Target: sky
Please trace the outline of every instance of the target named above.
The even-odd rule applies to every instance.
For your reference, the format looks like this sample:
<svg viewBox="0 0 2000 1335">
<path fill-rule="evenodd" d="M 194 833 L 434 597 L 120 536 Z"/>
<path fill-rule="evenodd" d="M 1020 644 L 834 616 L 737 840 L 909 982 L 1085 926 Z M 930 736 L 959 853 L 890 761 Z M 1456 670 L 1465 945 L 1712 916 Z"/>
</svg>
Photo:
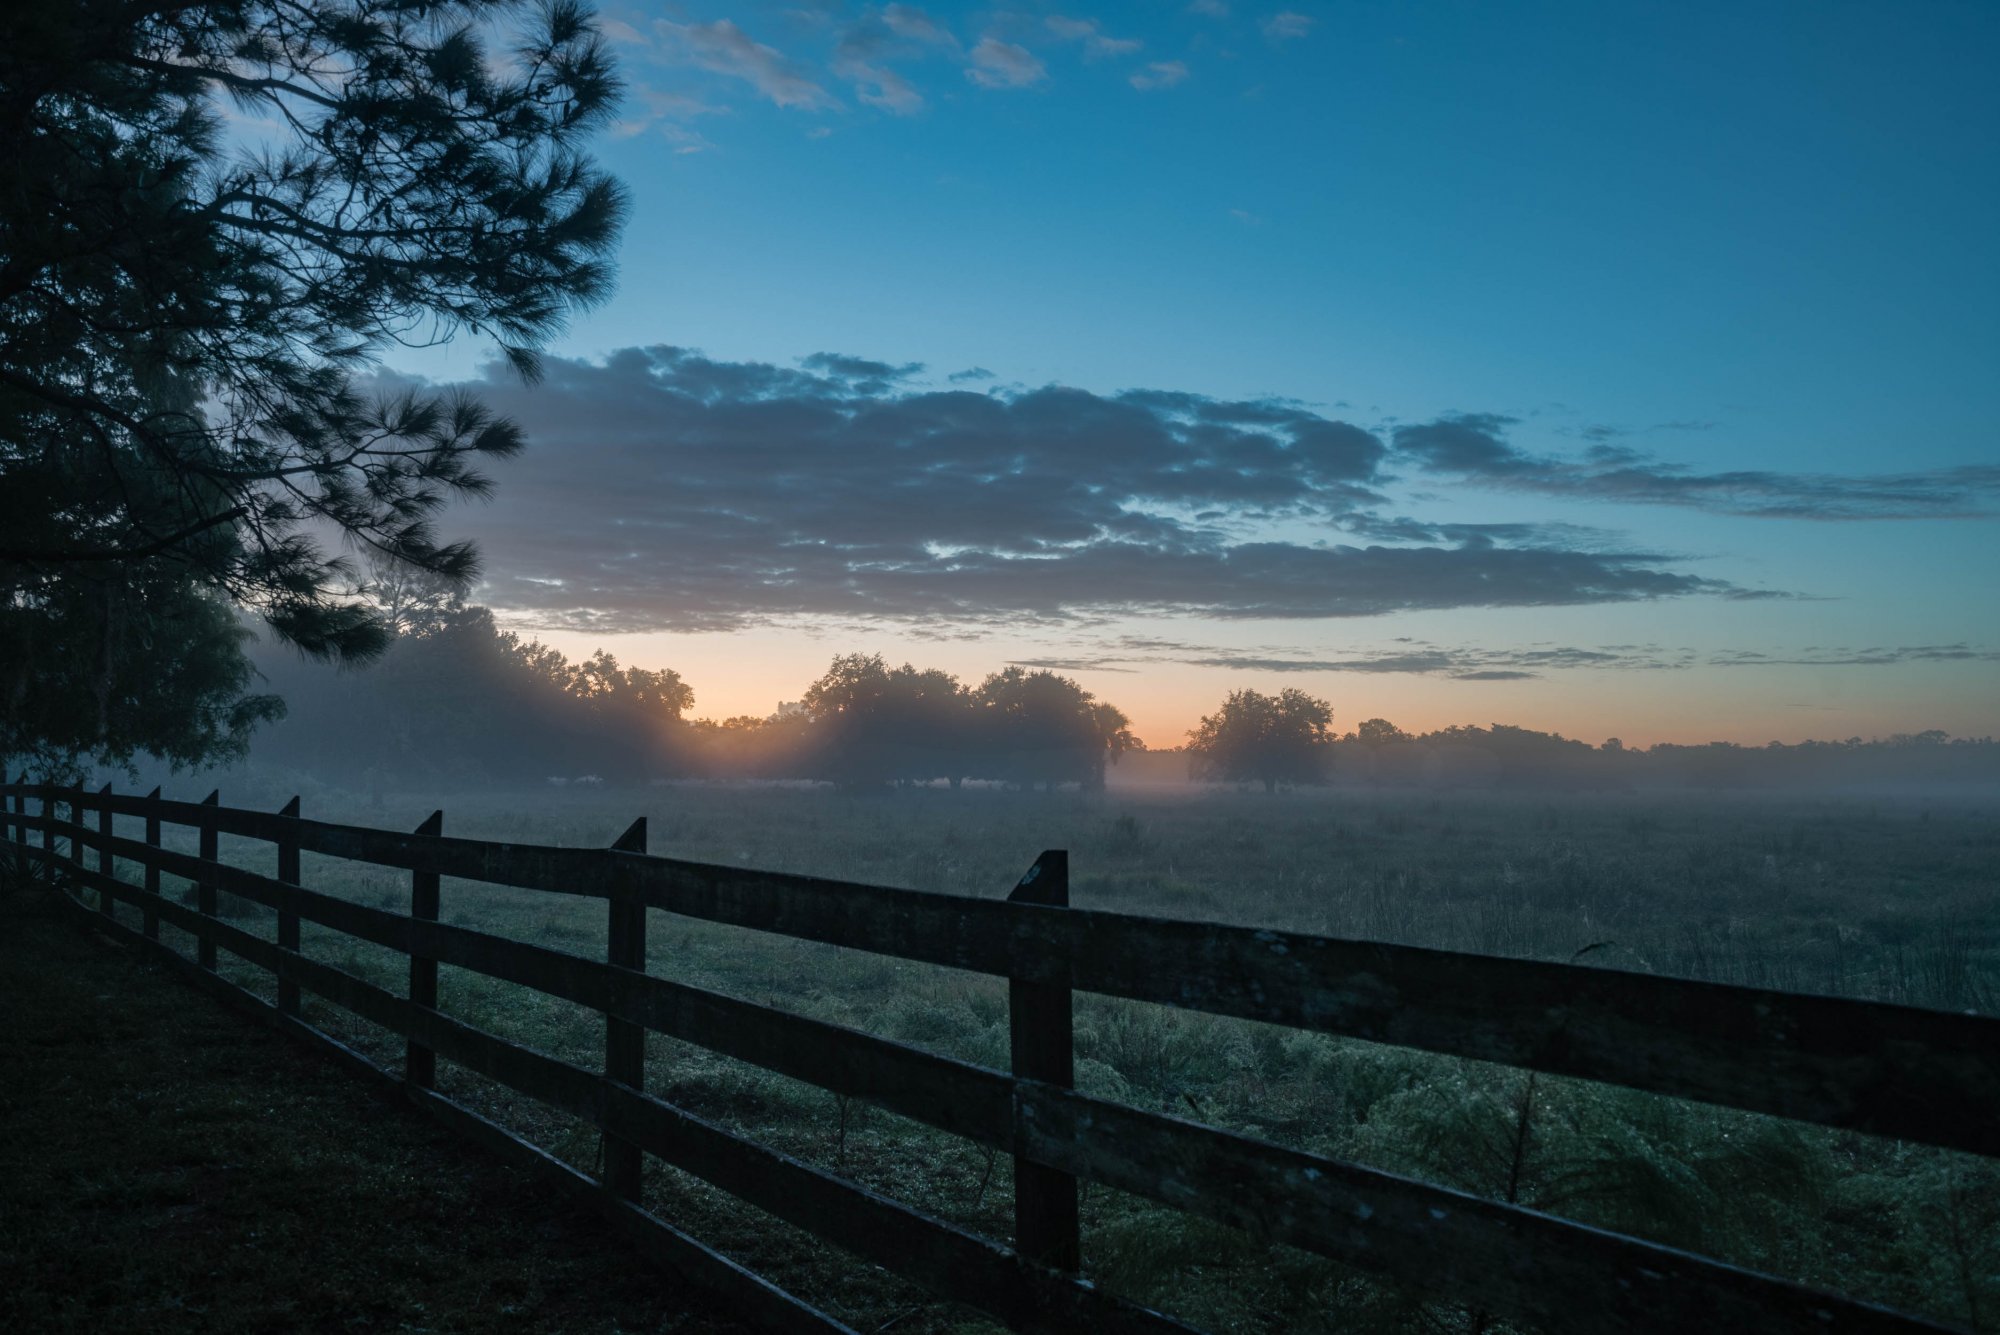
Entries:
<svg viewBox="0 0 2000 1335">
<path fill-rule="evenodd" d="M 1172 746 L 1231 690 L 1301 688 L 1332 701 L 1340 729 L 1379 715 L 1412 729 L 1502 721 L 1599 741 L 1796 740 L 1939 729 L 2000 734 L 2000 79 L 2000 7 L 1989 3 L 1155 3 L 980 6 L 697 2 L 602 8 L 629 95 L 595 152 L 632 192 L 617 294 L 553 344 L 542 382 L 526 387 L 475 342 L 389 357 L 390 378 L 469 385 L 529 428 L 530 452 L 495 469 L 496 499 L 447 518 L 486 553 L 481 601 L 557 647 L 681 671 L 703 715 L 768 714 L 847 651 L 979 676 L 1012 662 L 1056 668 L 1125 709 L 1149 745 Z"/>
</svg>

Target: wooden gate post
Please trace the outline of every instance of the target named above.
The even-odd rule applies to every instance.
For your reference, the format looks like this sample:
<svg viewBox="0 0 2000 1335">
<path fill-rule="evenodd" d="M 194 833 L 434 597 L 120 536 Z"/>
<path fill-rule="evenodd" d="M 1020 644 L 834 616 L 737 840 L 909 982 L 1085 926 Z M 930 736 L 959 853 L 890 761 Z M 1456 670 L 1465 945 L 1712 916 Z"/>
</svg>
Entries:
<svg viewBox="0 0 2000 1335">
<path fill-rule="evenodd" d="M 611 965 L 644 973 L 646 966 L 646 908 L 629 877 L 614 877 L 609 903 L 607 960 Z M 605 1076 L 640 1092 L 644 1089 L 644 1027 L 606 1015 Z M 643 1153 L 640 1147 L 606 1134 L 604 1145 L 602 1183 L 613 1194 L 635 1202 L 640 1199 Z M 641 816 L 611 847 L 618 852 L 645 853 L 647 844 L 647 820 Z"/>
<path fill-rule="evenodd" d="M 113 816 L 109 801 L 113 791 L 112 783 L 107 782 L 98 795 L 104 799 L 100 807 L 98 823 L 99 845 L 98 870 L 102 876 L 109 878 L 115 876 L 115 862 L 110 844 L 113 832 Z M 99 896 L 99 911 L 108 917 L 113 915 L 115 900 L 110 890 L 101 886 Z"/>
<path fill-rule="evenodd" d="M 299 841 L 295 826 L 290 836 L 277 841 L 277 880 L 291 886 L 301 885 Z M 277 943 L 280 949 L 296 953 L 300 951 L 300 920 L 296 912 L 282 907 L 278 910 Z M 284 1014 L 296 1015 L 300 1007 L 300 995 L 298 983 L 292 979 L 281 977 L 277 980 L 277 1009 Z M 277 814 L 296 821 L 300 814 L 300 798 L 295 795 Z"/>
<path fill-rule="evenodd" d="M 1011 1067 L 1015 1076 L 1070 1088 L 1074 1086 L 1074 1046 L 1072 993 L 1066 976 L 1058 982 L 1009 979 Z M 1022 1258 L 1071 1273 L 1080 1268 L 1080 1232 L 1077 1182 L 1073 1175 L 1015 1156 L 1015 1249 Z M 1009 902 L 1067 908 L 1069 901 L 1067 850 L 1045 850 L 1009 895 Z"/>
<path fill-rule="evenodd" d="M 438 1003 L 439 962 L 413 949 L 410 954 L 408 997 L 414 1006 L 435 1010 Z M 413 871 L 411 881 L 412 900 L 411 915 L 413 919 L 436 922 L 440 912 L 440 875 L 434 872 Z M 415 1088 L 432 1089 L 436 1085 L 436 1052 L 412 1039 L 406 1043 L 405 1082 Z M 416 836 L 441 836 L 443 812 L 439 808 L 415 829 Z"/>
<path fill-rule="evenodd" d="M 160 871 L 156 861 L 149 857 L 144 868 L 144 886 L 147 896 L 142 912 L 142 930 L 146 939 L 158 941 L 159 915 L 154 902 L 160 894 Z M 157 849 L 161 842 L 161 822 L 158 812 L 161 790 L 157 785 L 146 799 L 148 805 L 145 817 L 145 842 L 150 848 Z"/>
<path fill-rule="evenodd" d="M 42 844 L 45 866 L 53 859 L 55 834 L 54 832 L 55 804 L 52 785 L 44 784 L 42 788 L 42 814 L 44 821 Z"/>
<path fill-rule="evenodd" d="M 199 858 L 205 862 L 219 861 L 219 838 L 216 818 L 212 814 L 204 813 L 199 828 Z M 212 920 L 217 915 L 217 888 L 214 880 L 205 875 L 197 883 L 197 913 Z M 198 966 L 213 973 L 217 967 L 217 952 L 213 933 L 204 928 L 197 944 Z M 199 805 L 212 808 L 219 807 L 219 790 L 215 790 Z"/>
</svg>

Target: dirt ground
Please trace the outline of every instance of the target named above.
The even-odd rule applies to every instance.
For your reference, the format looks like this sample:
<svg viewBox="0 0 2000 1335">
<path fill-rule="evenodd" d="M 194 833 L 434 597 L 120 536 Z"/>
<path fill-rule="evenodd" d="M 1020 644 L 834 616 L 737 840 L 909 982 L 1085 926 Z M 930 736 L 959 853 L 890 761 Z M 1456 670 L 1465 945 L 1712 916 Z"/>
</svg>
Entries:
<svg viewBox="0 0 2000 1335">
<path fill-rule="evenodd" d="M 644 1263 L 594 1219 L 527 1175 L 498 1165 L 407 1109 L 389 1105 L 330 1061 L 236 1015 L 130 949 L 80 927 L 42 886 L 0 880 L 0 1330 L 119 1332 L 663 1332 L 703 1335 L 742 1329 L 675 1274 Z"/>
</svg>

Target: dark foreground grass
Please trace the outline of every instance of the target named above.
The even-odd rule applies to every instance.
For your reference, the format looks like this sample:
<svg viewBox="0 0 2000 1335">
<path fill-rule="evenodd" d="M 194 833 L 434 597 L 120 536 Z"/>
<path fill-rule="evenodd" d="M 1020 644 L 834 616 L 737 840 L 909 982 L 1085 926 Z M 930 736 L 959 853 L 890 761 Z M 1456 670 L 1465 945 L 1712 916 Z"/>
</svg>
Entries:
<svg viewBox="0 0 2000 1335">
<path fill-rule="evenodd" d="M 676 1276 L 644 1264 L 596 1222 L 526 1175 L 488 1160 L 410 1112 L 381 1101 L 330 1061 L 246 1022 L 149 961 L 78 926 L 43 887 L 0 880 L 0 1330 L 15 1332 L 679 1332 L 696 1335 L 740 1329 Z"/>
</svg>

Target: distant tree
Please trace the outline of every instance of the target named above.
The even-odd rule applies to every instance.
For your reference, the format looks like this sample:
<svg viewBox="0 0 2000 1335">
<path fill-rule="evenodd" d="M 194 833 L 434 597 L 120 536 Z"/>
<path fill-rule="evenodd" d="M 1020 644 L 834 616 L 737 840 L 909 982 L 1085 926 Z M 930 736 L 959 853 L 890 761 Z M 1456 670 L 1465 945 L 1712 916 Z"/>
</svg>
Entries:
<svg viewBox="0 0 2000 1335">
<path fill-rule="evenodd" d="M 562 665 L 547 673 L 573 697 L 586 702 L 604 713 L 624 711 L 656 721 L 679 722 L 684 712 L 694 704 L 694 692 L 675 670 L 663 669 L 624 668 L 608 651 L 600 649 L 591 658 L 572 666 L 555 657 Z M 553 652 L 534 642 L 520 648 L 524 663 L 543 664 Z"/>
<path fill-rule="evenodd" d="M 693 690 L 673 670 L 626 668 L 606 652 L 574 664 L 557 650 L 498 627 L 489 608 L 461 605 L 398 640 L 367 672 L 336 672 L 289 655 L 267 668 L 295 700 L 290 716 L 258 750 L 266 758 L 349 778 L 375 768 L 425 782 L 496 783 L 592 774 L 627 783 L 684 771 L 688 738 L 682 715 L 694 702 Z"/>
<path fill-rule="evenodd" d="M 1411 741 L 1410 735 L 1386 719 L 1374 718 L 1363 721 L 1357 726 L 1354 737 L 1362 745 L 1372 748 Z"/>
<path fill-rule="evenodd" d="M 0 399 L 0 599 L 19 633 L 45 643 L 78 599 L 64 586 L 82 578 L 126 606 L 211 592 L 262 615 L 280 638 L 311 654 L 358 662 L 386 649 L 393 630 L 353 589 L 353 571 L 323 534 L 461 584 L 477 569 L 472 548 L 439 539 L 434 518 L 449 498 L 487 491 L 480 463 L 520 449 L 520 431 L 463 395 L 400 391 L 372 399 L 356 382 L 389 346 L 439 342 L 461 332 L 493 337 L 522 374 L 571 310 L 605 296 L 625 196 L 579 147 L 611 114 L 617 83 L 592 17 L 571 0 L 214 0 L 168 5 L 78 1 L 6 6 L 0 25 Z M 155 637 L 211 633 L 233 651 L 236 625 L 194 616 L 159 623 Z M 216 646 L 176 642 L 184 661 L 204 660 Z M 45 718 L 46 741 L 67 733 L 65 720 Z"/>
<path fill-rule="evenodd" d="M 1248 689 L 1232 692 L 1216 714 L 1205 717 L 1189 734 L 1190 772 L 1194 778 L 1260 782 L 1269 793 L 1280 783 L 1313 783 L 1323 780 L 1332 719 L 1332 706 L 1295 688 L 1287 688 L 1273 697 Z"/>
<path fill-rule="evenodd" d="M 956 785 L 966 772 L 969 705 L 967 692 L 953 675 L 936 669 L 918 669 L 908 664 L 891 669 L 880 655 L 851 654 L 836 657 L 821 678 L 807 688 L 799 703 L 810 722 L 810 743 L 803 761 L 812 776 L 846 784 L 920 783 L 943 777 Z"/>
<path fill-rule="evenodd" d="M 1049 788 L 1070 781 L 1085 787 L 1102 787 L 1107 765 L 1134 743 L 1126 717 L 1114 707 L 1099 701 L 1073 680 L 1050 671 L 1012 666 L 988 676 L 972 694 L 975 723 L 975 776 L 1032 786 L 1038 783 Z"/>
</svg>

